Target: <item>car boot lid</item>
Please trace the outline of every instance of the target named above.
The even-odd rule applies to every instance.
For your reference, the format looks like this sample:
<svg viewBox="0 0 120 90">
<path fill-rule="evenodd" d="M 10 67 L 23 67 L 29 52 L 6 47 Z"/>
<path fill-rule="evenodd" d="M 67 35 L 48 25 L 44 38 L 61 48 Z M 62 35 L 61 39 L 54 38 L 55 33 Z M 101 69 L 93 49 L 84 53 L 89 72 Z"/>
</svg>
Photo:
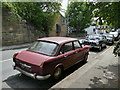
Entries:
<svg viewBox="0 0 120 90">
<path fill-rule="evenodd" d="M 35 65 L 39 65 L 43 62 L 47 60 L 49 59 L 47 58 L 52 58 L 52 57 L 38 53 L 33 52 L 29 51 L 25 50 L 27 51 L 23 51 L 19 53 L 16 57 L 18 59 L 25 62 Z"/>
</svg>

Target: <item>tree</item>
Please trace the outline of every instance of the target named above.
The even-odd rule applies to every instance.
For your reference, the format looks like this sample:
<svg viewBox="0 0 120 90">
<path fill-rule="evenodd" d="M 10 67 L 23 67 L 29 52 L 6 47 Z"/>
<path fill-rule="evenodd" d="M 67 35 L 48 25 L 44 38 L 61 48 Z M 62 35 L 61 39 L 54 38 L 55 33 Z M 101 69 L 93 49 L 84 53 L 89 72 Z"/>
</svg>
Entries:
<svg viewBox="0 0 120 90">
<path fill-rule="evenodd" d="M 69 27 L 70 26 L 77 30 L 82 30 L 87 27 L 91 25 L 89 24 L 93 21 L 91 21 L 92 17 L 93 3 L 83 2 L 71 2 L 68 7 L 68 9 L 66 13 L 66 17 L 68 18 Z"/>
<path fill-rule="evenodd" d="M 120 5 L 120 2 L 96 2 L 92 3 L 91 1 L 91 3 L 87 2 L 71 2 L 68 7 L 68 8 L 66 15 L 67 19 L 68 17 L 69 26 L 70 26 L 78 30 L 82 30 L 87 27 L 91 24 L 92 18 L 96 17 L 100 17 L 98 18 L 100 22 L 99 21 L 99 25 L 102 25 L 103 23 L 102 21 L 104 20 L 104 24 L 106 22 L 108 23 L 106 24 L 113 27 L 111 28 L 116 28 L 114 29 L 120 28 L 120 7 L 119 9 Z"/>
<path fill-rule="evenodd" d="M 120 2 L 97 2 L 94 6 L 95 10 L 94 8 L 94 16 L 97 17 L 101 17 L 103 21 L 104 19 L 106 21 L 108 25 L 113 26 L 111 27 L 118 29 L 116 28 L 120 28 L 120 11 L 119 13 L 120 9 L 119 6 L 120 8 Z"/>
<path fill-rule="evenodd" d="M 47 32 L 52 29 L 55 23 L 56 19 L 58 15 L 58 13 L 60 9 L 61 4 L 56 2 L 13 2 L 9 3 L 11 2 L 7 3 L 9 2 L 4 2 L 3 5 L 4 8 L 9 8 L 12 12 L 15 17 L 19 18 L 20 22 L 22 18 L 23 19 L 27 20 L 27 21 L 32 23 L 35 27 L 46 32 Z"/>
</svg>

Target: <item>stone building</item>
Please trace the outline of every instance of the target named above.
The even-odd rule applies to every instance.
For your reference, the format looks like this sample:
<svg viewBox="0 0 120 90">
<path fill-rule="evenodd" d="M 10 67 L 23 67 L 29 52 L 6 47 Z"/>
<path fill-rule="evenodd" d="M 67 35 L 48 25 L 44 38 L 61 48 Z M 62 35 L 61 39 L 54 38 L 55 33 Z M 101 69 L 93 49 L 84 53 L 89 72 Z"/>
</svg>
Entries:
<svg viewBox="0 0 120 90">
<path fill-rule="evenodd" d="M 56 21 L 56 25 L 55 23 L 53 30 L 49 32 L 49 36 L 51 37 L 52 36 L 66 36 L 67 32 L 67 26 L 66 21 L 64 16 L 60 13 Z"/>
<path fill-rule="evenodd" d="M 46 36 L 45 32 L 41 31 L 42 30 L 37 30 L 35 27 L 24 20 L 20 23 L 18 21 L 12 22 L 9 21 L 9 17 L 11 16 L 11 12 L 7 9 L 3 9 L 2 12 L 2 45 L 4 46 L 15 45 L 19 44 L 30 43 L 34 41 L 39 38 L 46 37 Z M 51 37 L 56 36 L 66 36 L 66 27 L 65 18 L 60 14 L 52 31 L 49 31 L 49 35 L 47 35 Z"/>
</svg>

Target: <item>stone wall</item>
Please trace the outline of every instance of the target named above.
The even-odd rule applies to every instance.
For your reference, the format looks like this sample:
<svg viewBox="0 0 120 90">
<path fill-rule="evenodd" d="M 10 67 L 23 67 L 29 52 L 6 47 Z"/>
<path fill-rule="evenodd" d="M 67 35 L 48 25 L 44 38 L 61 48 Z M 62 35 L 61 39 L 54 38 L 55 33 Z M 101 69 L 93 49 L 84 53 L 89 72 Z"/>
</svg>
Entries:
<svg viewBox="0 0 120 90">
<path fill-rule="evenodd" d="M 3 46 L 14 45 L 20 44 L 33 42 L 34 41 L 38 38 L 45 37 L 45 33 L 43 31 L 39 30 L 38 30 L 32 25 L 28 23 L 24 20 L 23 19 L 21 23 L 20 23 L 17 21 L 9 21 L 9 17 L 11 17 L 11 12 L 7 9 L 3 9 L 2 12 L 2 44 Z"/>
<path fill-rule="evenodd" d="M 75 38 L 76 37 L 86 37 L 87 33 L 74 32 L 73 32 L 68 35 L 67 36 Z"/>
</svg>

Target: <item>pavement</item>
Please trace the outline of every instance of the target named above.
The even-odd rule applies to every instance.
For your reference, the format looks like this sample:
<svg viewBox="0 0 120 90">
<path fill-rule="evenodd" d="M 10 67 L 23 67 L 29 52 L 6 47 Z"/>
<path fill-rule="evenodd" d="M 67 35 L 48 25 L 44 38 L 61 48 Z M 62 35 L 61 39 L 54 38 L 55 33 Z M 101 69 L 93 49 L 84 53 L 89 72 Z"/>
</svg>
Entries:
<svg viewBox="0 0 120 90">
<path fill-rule="evenodd" d="M 0 48 L 0 51 L 11 50 L 23 48 L 27 48 L 30 44 L 31 46 L 31 43 L 27 43 L 25 44 L 16 45 L 6 46 L 2 46 L 4 47 Z"/>
<path fill-rule="evenodd" d="M 119 75 L 120 75 L 118 71 L 118 66 L 120 66 L 120 62 L 118 64 L 118 59 L 120 60 L 120 57 L 114 57 L 114 55 L 112 55 L 112 51 L 114 47 L 113 46 L 111 47 L 110 48 L 106 50 L 98 56 L 95 56 L 94 58 L 89 57 L 88 59 L 88 63 L 86 64 L 82 67 L 81 67 L 77 70 L 62 80 L 52 87 L 49 89 L 60 88 L 113 88 L 110 90 L 117 89 L 119 85 L 119 89 L 120 87 L 120 80 L 118 80 Z M 93 60 L 91 61 L 89 63 L 89 60 Z"/>
</svg>

